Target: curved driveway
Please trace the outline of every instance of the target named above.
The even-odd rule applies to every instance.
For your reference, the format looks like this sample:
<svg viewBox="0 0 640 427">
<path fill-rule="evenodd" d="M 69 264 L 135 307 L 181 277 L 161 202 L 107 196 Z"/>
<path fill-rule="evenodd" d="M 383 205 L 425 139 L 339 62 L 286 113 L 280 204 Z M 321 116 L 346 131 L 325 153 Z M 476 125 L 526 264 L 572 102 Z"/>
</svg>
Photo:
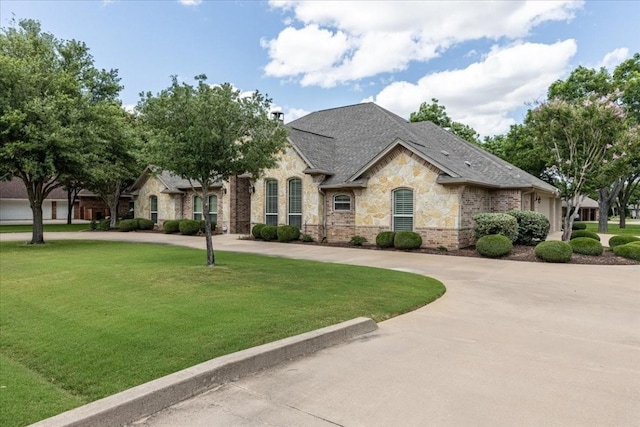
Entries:
<svg viewBox="0 0 640 427">
<path fill-rule="evenodd" d="M 640 266 L 598 266 L 545 264 L 458 257 L 270 243 L 238 240 L 236 236 L 215 236 L 214 247 L 219 250 L 254 253 L 407 270 L 437 278 L 445 283 L 448 292 L 439 300 L 416 311 L 379 323 L 379 330 L 353 342 L 328 349 L 226 385 L 165 410 L 135 425 L 156 426 L 336 426 L 640 426 Z M 99 239 L 158 242 L 204 248 L 203 238 L 139 233 L 47 233 L 45 239 Z M 28 240 L 28 234 L 1 235 L 0 240 Z"/>
</svg>

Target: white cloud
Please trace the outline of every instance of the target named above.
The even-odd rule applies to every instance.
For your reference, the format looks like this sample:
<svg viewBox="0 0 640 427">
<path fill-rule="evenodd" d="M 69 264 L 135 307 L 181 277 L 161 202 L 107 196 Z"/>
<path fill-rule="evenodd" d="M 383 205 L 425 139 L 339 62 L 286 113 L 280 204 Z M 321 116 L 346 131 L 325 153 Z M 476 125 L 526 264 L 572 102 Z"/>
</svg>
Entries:
<svg viewBox="0 0 640 427">
<path fill-rule="evenodd" d="M 413 112 L 418 110 L 420 104 L 436 97 L 454 120 L 467 124 L 475 129 L 482 135 L 491 135 L 505 132 L 514 121 L 508 114 L 522 107 L 525 103 L 544 97 L 550 84 L 564 75 L 570 66 L 570 59 L 575 55 L 577 48 L 576 40 L 570 39 L 550 45 L 531 43 L 521 43 L 506 47 L 494 46 L 490 52 L 482 61 L 474 63 L 465 68 L 434 73 L 424 76 L 415 83 L 400 81 L 392 83 L 386 87 L 374 97 L 371 97 L 364 101 L 372 101 L 406 118 Z"/>
<path fill-rule="evenodd" d="M 179 1 L 182 5 L 189 6 L 196 6 L 202 3 L 203 0 L 179 0 Z"/>
<path fill-rule="evenodd" d="M 123 104 L 122 107 L 124 110 L 130 113 L 134 113 L 135 112 L 136 104 Z"/>
<path fill-rule="evenodd" d="M 570 20 L 576 10 L 582 7 L 583 1 L 531 1 L 521 2 L 509 1 L 425 2 L 405 1 L 401 2 L 379 1 L 374 2 L 356 1 L 325 2 L 315 1 L 272 1 L 271 6 L 292 14 L 302 27 L 287 26 L 275 39 L 263 40 L 262 46 L 268 50 L 270 61 L 265 67 L 266 76 L 298 79 L 300 84 L 327 87 L 384 73 L 405 70 L 411 61 L 428 61 L 456 43 L 486 38 L 496 40 L 502 38 L 516 39 L 526 36 L 533 27 L 545 21 Z"/>
<path fill-rule="evenodd" d="M 284 118 L 286 123 L 288 123 L 299 118 L 307 115 L 311 113 L 311 112 L 303 109 L 295 108 L 288 108 L 286 109 Z"/>
<path fill-rule="evenodd" d="M 630 57 L 629 49 L 625 47 L 621 47 L 623 48 L 618 48 L 606 54 L 596 68 L 605 67 L 612 73 L 615 67 Z"/>
</svg>

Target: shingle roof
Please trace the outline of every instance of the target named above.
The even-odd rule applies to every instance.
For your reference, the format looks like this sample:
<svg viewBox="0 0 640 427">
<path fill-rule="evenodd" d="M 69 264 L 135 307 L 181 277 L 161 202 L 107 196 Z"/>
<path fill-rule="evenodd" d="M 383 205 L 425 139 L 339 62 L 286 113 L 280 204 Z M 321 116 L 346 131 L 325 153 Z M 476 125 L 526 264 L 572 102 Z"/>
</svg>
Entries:
<svg viewBox="0 0 640 427">
<path fill-rule="evenodd" d="M 534 187 L 545 191 L 556 192 L 554 187 L 430 122 L 411 123 L 373 103 L 363 103 L 354 105 L 315 112 L 288 123 L 290 141 L 311 164 L 311 168 L 328 170 L 334 174 L 324 181 L 323 186 L 345 185 L 358 180 L 361 176 L 355 176 L 383 151 L 399 141 L 440 169 L 442 173 L 438 181 L 443 184 L 459 182 L 468 182 L 490 187 L 509 188 Z"/>
<path fill-rule="evenodd" d="M 138 194 L 139 189 L 143 186 L 150 175 L 156 176 L 163 184 L 166 188 L 161 192 L 172 194 L 182 194 L 186 190 L 193 188 L 201 188 L 194 180 L 193 184 L 187 179 L 182 178 L 166 170 L 162 170 L 152 165 L 148 165 L 131 187 L 130 194 Z M 222 182 L 215 182 L 212 187 L 222 186 Z"/>
<path fill-rule="evenodd" d="M 0 199 L 21 199 L 28 200 L 27 190 L 22 180 L 18 178 L 14 178 L 9 181 L 0 181 Z M 50 192 L 46 199 L 63 200 L 67 200 L 67 192 L 61 187 L 57 187 Z"/>
</svg>

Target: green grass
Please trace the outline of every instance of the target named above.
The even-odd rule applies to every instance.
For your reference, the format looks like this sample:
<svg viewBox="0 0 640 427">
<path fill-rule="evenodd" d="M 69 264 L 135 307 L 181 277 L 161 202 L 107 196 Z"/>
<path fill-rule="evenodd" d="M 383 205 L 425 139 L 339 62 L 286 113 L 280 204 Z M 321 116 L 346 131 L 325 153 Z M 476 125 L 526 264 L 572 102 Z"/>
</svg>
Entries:
<svg viewBox="0 0 640 427">
<path fill-rule="evenodd" d="M 90 224 L 86 223 L 81 224 L 44 224 L 44 232 L 70 232 L 86 230 L 90 230 Z M 0 233 L 21 233 L 25 232 L 32 233 L 32 225 L 0 225 Z"/>
<path fill-rule="evenodd" d="M 625 235 L 629 235 L 640 236 L 640 224 L 626 224 L 626 227 L 621 229 L 618 224 L 608 224 L 608 230 L 606 234 Z M 586 222 L 588 231 L 598 232 L 598 222 Z"/>
<path fill-rule="evenodd" d="M 421 307 L 444 293 L 444 285 L 433 279 L 396 271 L 242 254 L 216 252 L 218 264 L 213 270 L 204 265 L 201 250 L 159 245 L 82 241 L 52 241 L 42 246 L 0 242 L 0 426 L 18 426 L 30 423 L 215 357 L 361 316 L 379 321 Z"/>
</svg>

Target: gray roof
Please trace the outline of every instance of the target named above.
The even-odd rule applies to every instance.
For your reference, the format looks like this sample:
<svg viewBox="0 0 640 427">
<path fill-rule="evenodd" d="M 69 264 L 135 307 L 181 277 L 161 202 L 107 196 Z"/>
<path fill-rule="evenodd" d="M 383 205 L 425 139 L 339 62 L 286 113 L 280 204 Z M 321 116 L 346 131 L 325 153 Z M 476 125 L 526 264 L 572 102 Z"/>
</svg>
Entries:
<svg viewBox="0 0 640 427">
<path fill-rule="evenodd" d="M 289 140 L 309 164 L 310 169 L 330 171 L 332 175 L 328 176 L 322 184 L 327 187 L 355 184 L 360 182 L 374 159 L 397 144 L 402 144 L 441 170 L 438 182 L 442 184 L 467 183 L 496 188 L 534 188 L 551 192 L 557 191 L 554 187 L 430 122 L 411 123 L 371 102 L 315 112 L 289 123 Z"/>
<path fill-rule="evenodd" d="M 131 194 L 137 194 L 140 188 L 146 181 L 150 175 L 156 176 L 163 184 L 165 188 L 161 193 L 176 194 L 181 194 L 192 188 L 198 189 L 201 187 L 197 182 L 193 181 L 193 185 L 189 180 L 173 174 L 166 170 L 161 170 L 155 166 L 149 164 L 131 187 Z M 215 182 L 212 187 L 218 187 L 223 184 L 220 182 Z"/>
</svg>

